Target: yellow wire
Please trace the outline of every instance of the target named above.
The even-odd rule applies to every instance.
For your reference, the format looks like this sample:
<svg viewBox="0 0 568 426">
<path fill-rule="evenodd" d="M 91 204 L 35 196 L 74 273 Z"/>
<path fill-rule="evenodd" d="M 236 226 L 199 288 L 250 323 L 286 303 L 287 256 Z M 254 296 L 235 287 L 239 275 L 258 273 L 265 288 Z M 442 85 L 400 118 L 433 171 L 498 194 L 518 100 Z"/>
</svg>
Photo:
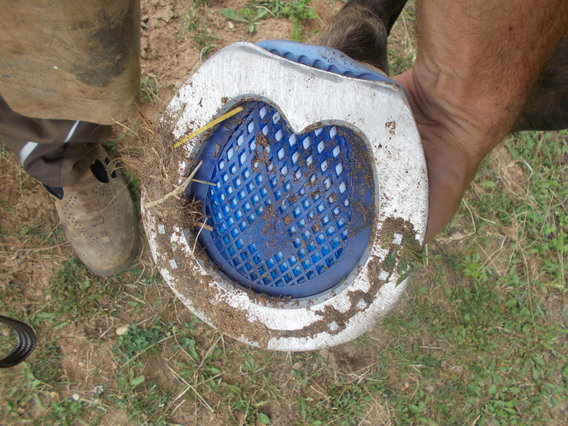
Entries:
<svg viewBox="0 0 568 426">
<path fill-rule="evenodd" d="M 180 146 L 184 143 L 198 135 L 203 132 L 235 115 L 244 109 L 241 107 L 237 107 L 207 124 L 199 129 L 191 133 L 179 141 L 174 144 L 173 147 L 176 148 Z"/>
</svg>

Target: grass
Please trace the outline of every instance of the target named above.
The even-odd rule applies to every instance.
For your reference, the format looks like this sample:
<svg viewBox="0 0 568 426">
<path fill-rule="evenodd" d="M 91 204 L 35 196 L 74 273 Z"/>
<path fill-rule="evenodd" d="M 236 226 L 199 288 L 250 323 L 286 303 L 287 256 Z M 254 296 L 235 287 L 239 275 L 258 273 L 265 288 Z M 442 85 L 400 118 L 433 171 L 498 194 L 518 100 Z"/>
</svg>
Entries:
<svg viewBox="0 0 568 426">
<path fill-rule="evenodd" d="M 431 246 L 413 280 L 414 284 L 405 308 L 389 316 L 383 324 L 388 337 L 379 345 L 368 336 L 347 346 L 363 351 L 370 347 L 373 353 L 363 371 L 353 371 L 348 364 L 331 368 L 321 354 L 269 354 L 226 340 L 191 315 L 181 322 L 154 315 L 175 303 L 157 276 L 138 271 L 110 280 L 99 280 L 88 273 L 77 261 L 65 262 L 50 284 L 48 304 L 27 314 L 26 319 L 40 330 L 41 343 L 33 358 L 16 371 L 1 371 L 1 381 L 19 379 L 2 393 L 6 422 L 22 413 L 40 413 L 50 421 L 63 424 L 95 420 L 116 409 L 136 423 L 164 424 L 188 410 L 206 413 L 228 423 L 268 424 L 282 420 L 274 405 L 289 404 L 293 424 L 356 424 L 366 417 L 374 400 L 379 399 L 390 409 L 395 423 L 454 424 L 503 424 L 556 422 L 566 393 L 566 327 L 558 316 L 564 299 L 564 270 L 562 263 L 566 253 L 562 216 L 563 187 L 557 184 L 567 172 L 558 158 L 565 154 L 566 132 L 557 134 L 524 134 L 508 139 L 507 149 L 528 175 L 528 197 L 505 192 L 507 184 L 496 168 L 484 165 L 463 208 L 439 243 Z M 63 390 L 78 385 L 68 378 L 62 366 L 61 337 L 82 329 L 81 323 L 116 318 L 121 322 L 132 316 L 137 317 L 120 337 L 109 333 L 102 340 L 112 342 L 111 353 L 106 352 L 106 362 L 115 367 L 104 373 L 105 390 L 99 395 L 79 389 L 77 400 Z M 504 238 L 499 257 L 507 267 L 495 266 L 481 248 L 493 246 L 495 238 Z M 518 222 L 516 237 L 503 237 L 503 230 Z M 101 345 L 97 334 L 87 338 L 88 346 Z M 453 238 L 472 231 L 476 232 L 457 244 Z M 156 361 L 161 371 L 155 372 Z"/>
<path fill-rule="evenodd" d="M 456 253 L 439 248 L 433 252 L 432 267 L 426 268 L 414 281 L 422 280 L 423 286 L 415 289 L 409 312 L 389 316 L 385 323 L 391 334 L 405 336 L 394 345 L 388 347 L 379 354 L 390 368 L 398 372 L 398 380 L 409 383 L 409 389 L 393 386 L 393 379 L 381 381 L 388 402 L 394 405 L 399 422 L 426 421 L 448 424 L 509 424 L 553 421 L 555 411 L 566 396 L 566 379 L 561 372 L 566 370 L 566 326 L 558 317 L 565 300 L 563 260 L 566 254 L 565 227 L 560 221 L 565 190 L 557 183 L 566 177 L 566 167 L 557 159 L 566 154 L 566 131 L 558 134 L 528 133 L 509 138 L 506 145 L 513 158 L 533 171 L 529 178 L 528 197 L 506 195 L 506 182 L 488 166 L 483 167 L 474 184 L 474 188 L 485 182 L 494 182 L 484 192 L 471 194 L 466 200 L 476 223 L 477 233 L 469 237 L 465 248 Z M 520 223 L 517 235 L 505 240 L 499 249 L 507 263 L 507 268 L 495 268 L 480 248 L 486 246 L 505 228 L 516 222 Z M 450 234 L 469 220 L 470 212 L 465 208 L 454 221 Z"/>
<path fill-rule="evenodd" d="M 250 3 L 244 7 L 237 10 L 232 8 L 225 8 L 221 10 L 222 14 L 228 19 L 232 21 L 244 23 L 247 25 L 247 32 L 252 33 L 256 32 L 256 26 L 258 22 L 268 15 L 269 11 L 268 9 L 258 7 L 256 4 Z"/>
<path fill-rule="evenodd" d="M 140 97 L 144 100 L 151 103 L 155 102 L 158 95 L 158 85 L 156 77 L 151 75 L 146 75 L 140 79 Z"/>
<path fill-rule="evenodd" d="M 290 1 L 278 0 L 259 0 L 258 3 L 269 10 L 276 18 L 288 18 L 293 24 L 293 30 L 291 36 L 292 40 L 297 41 L 302 41 L 303 22 L 309 20 L 314 20 L 317 16 L 314 10 L 310 6 L 312 0 L 294 0 Z"/>
<path fill-rule="evenodd" d="M 401 73 L 412 66 L 416 55 L 416 51 L 415 40 L 416 36 L 415 32 L 416 12 L 414 2 L 408 2 L 400 15 L 388 40 L 389 75 L 396 75 Z"/>
<path fill-rule="evenodd" d="M 214 50 L 214 46 L 213 44 L 216 39 L 211 33 L 206 21 L 203 16 L 208 4 L 206 1 L 191 1 L 187 10 L 181 21 L 181 34 L 189 34 L 196 47 L 199 52 L 200 61 L 206 59 Z"/>
<path fill-rule="evenodd" d="M 114 279 L 102 280 L 96 279 L 89 273 L 85 269 L 77 259 L 72 259 L 63 263 L 61 268 L 52 282 L 49 289 L 50 302 L 41 309 L 35 313 L 43 320 L 51 317 L 55 328 L 65 327 L 66 323 L 75 323 L 86 317 L 95 318 L 114 314 L 123 300 L 122 288 Z"/>
<path fill-rule="evenodd" d="M 315 19 L 317 16 L 314 10 L 310 7 L 311 0 L 248 0 L 248 3 L 243 7 L 239 9 L 225 8 L 220 11 L 227 19 L 247 24 L 247 32 L 254 33 L 260 20 L 270 17 L 289 19 L 293 24 L 293 30 L 290 38 L 295 41 L 301 41 L 304 21 Z"/>
<path fill-rule="evenodd" d="M 24 220 L 16 229 L 0 229 L 0 272 L 4 279 L 0 288 L 0 313 L 32 323 L 39 337 L 38 347 L 30 359 L 14 369 L 0 370 L 0 423 L 93 424 L 223 424 L 349 425 L 362 424 L 563 424 L 565 416 L 568 375 L 566 356 L 566 219 L 568 132 L 522 133 L 508 138 L 499 154 L 484 162 L 458 214 L 442 236 L 428 247 L 413 274 L 408 297 L 379 327 L 345 346 L 311 353 L 270 353 L 241 345 L 223 336 L 189 313 L 165 285 L 146 254 L 132 270 L 109 280 L 92 276 L 77 260 L 69 260 L 70 251 L 8 251 L 16 243 L 34 246 L 61 244 L 61 231 L 56 225 Z M 408 6 L 391 43 L 391 72 L 399 72 L 410 65 L 414 54 L 412 39 L 413 5 Z M 34 197 L 32 181 L 21 176 L 5 186 L 20 197 Z M 198 12 L 178 22 L 192 33 L 208 22 Z M 0 173 L 11 169 L 13 160 L 0 149 Z M 264 4 L 276 15 L 280 7 L 301 2 L 272 2 Z M 41 271 L 43 257 L 50 255 L 52 272 Z M 214 4 L 191 2 L 197 12 Z M 7 213 L 14 204 L 2 201 Z M 130 181 L 138 194 L 136 177 Z"/>
</svg>

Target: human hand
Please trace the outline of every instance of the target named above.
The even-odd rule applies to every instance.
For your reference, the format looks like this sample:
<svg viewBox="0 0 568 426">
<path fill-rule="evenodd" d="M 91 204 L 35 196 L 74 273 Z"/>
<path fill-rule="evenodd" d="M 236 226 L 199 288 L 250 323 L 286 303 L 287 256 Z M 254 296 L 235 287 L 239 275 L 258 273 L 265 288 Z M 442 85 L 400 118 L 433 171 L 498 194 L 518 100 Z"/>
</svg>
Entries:
<svg viewBox="0 0 568 426">
<path fill-rule="evenodd" d="M 474 177 L 480 161 L 490 152 L 491 148 L 498 144 L 508 131 L 504 128 L 500 131 L 489 132 L 487 122 L 480 118 L 483 114 L 474 111 L 472 106 L 451 103 L 449 96 L 440 96 L 441 92 L 435 93 L 427 90 L 418 77 L 425 74 L 416 73 L 413 68 L 393 78 L 406 87 L 410 95 L 410 102 L 420 134 L 426 158 L 429 181 L 429 214 L 425 241 L 430 243 L 451 219 L 458 209 L 465 192 Z"/>
<path fill-rule="evenodd" d="M 568 3 L 564 0 L 527 0 L 523 2 L 512 0 L 457 0 L 450 2 L 443 0 L 417 0 L 418 32 L 417 56 L 412 69 L 394 78 L 406 87 L 410 95 L 410 102 L 419 130 L 426 157 L 430 184 L 429 216 L 426 237 L 428 243 L 447 224 L 458 208 L 464 193 L 474 176 L 479 163 L 510 132 L 547 60 L 568 29 Z"/>
</svg>

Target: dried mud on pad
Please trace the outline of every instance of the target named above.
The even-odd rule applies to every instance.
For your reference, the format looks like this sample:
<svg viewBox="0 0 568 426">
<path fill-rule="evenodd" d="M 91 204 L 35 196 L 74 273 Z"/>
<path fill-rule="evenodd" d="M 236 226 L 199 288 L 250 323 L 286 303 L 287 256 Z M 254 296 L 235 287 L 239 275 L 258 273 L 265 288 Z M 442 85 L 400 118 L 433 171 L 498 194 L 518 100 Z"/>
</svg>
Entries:
<svg viewBox="0 0 568 426">
<path fill-rule="evenodd" d="M 189 301 L 199 316 L 220 331 L 230 336 L 239 336 L 265 349 L 271 338 L 288 337 L 289 332 L 269 328 L 259 320 L 251 321 L 248 310 L 234 307 L 220 297 L 220 292 L 213 283 L 213 277 L 200 272 L 182 245 L 173 241 L 169 229 L 175 226 L 180 228 L 185 236 L 186 230 L 191 234 L 186 244 L 196 250 L 195 257 L 206 263 L 206 256 L 199 253 L 201 249 L 195 240 L 197 235 L 206 223 L 199 204 L 184 197 L 185 187 L 191 176 L 181 178 L 179 160 L 182 151 L 172 147 L 175 143 L 168 131 L 170 122 L 160 124 L 152 136 L 153 144 L 144 157 L 142 168 L 147 171 L 142 176 L 144 219 L 154 245 L 157 266 L 164 273 L 173 289 Z M 345 312 L 328 305 L 323 310 L 323 317 L 299 330 L 294 330 L 294 337 L 309 337 L 324 332 L 330 333 L 329 322 L 337 323 L 339 333 L 357 310 L 357 300 L 364 300 L 367 305 L 372 304 L 380 289 L 395 271 L 390 263 L 393 256 L 409 261 L 417 256 L 421 250 L 412 225 L 401 219 L 387 218 L 384 222 L 378 238 L 387 248 L 396 233 L 404 236 L 405 243 L 400 248 L 392 244 L 384 260 L 376 258 L 371 261 L 368 272 L 370 285 L 368 292 L 354 291 L 350 294 L 351 308 Z M 265 306 L 274 306 L 275 298 L 244 289 L 252 303 Z M 379 278 L 379 271 L 389 271 L 388 279 Z M 158 232 L 160 226 L 168 231 Z M 211 264 L 207 268 L 217 268 Z"/>
<path fill-rule="evenodd" d="M 172 146 L 175 141 L 169 137 L 164 129 L 160 129 L 154 136 L 153 146 L 144 159 L 144 169 L 153 171 L 143 175 L 142 184 L 145 192 L 146 210 L 153 215 L 156 224 L 175 224 L 182 225 L 193 233 L 198 231 L 202 221 L 199 205 L 185 199 L 183 195 L 183 188 L 180 183 L 178 152 Z M 240 335 L 246 326 L 246 335 L 254 335 L 261 343 L 268 338 L 266 328 L 262 324 L 248 321 L 246 312 L 236 316 L 230 306 L 224 307 L 225 302 L 213 303 L 216 298 L 216 294 L 210 283 L 212 279 L 206 276 L 194 274 L 185 261 L 181 264 L 181 259 L 185 259 L 187 255 L 184 251 L 173 244 L 169 239 L 169 235 L 162 235 L 158 233 L 155 237 L 162 247 L 168 247 L 171 253 L 160 253 L 157 260 L 157 266 L 162 270 L 168 270 L 172 268 L 167 259 L 174 258 L 179 259 L 176 268 L 176 277 L 183 277 L 183 281 L 174 278 L 176 286 L 184 287 L 183 294 L 190 294 L 196 309 L 201 312 L 206 312 L 211 322 L 217 326 L 222 325 L 222 330 L 231 335 Z M 171 195 L 177 188 L 181 189 L 182 193 Z M 153 208 L 148 205 L 158 203 Z"/>
<path fill-rule="evenodd" d="M 279 386 L 280 394 L 277 400 L 270 401 L 263 407 L 273 423 L 285 425 L 300 421 L 296 400 L 308 396 L 317 401 L 328 398 L 325 394 L 329 377 L 343 376 L 364 377 L 377 368 L 377 353 L 384 348 L 395 338 L 379 326 L 365 335 L 373 344 L 362 344 L 358 341 L 314 352 L 316 356 L 325 361 L 325 367 L 329 376 L 306 395 L 306 389 L 298 388 L 293 372 L 310 369 L 311 359 L 300 354 L 294 356 L 291 367 L 287 368 L 287 354 L 275 353 L 249 347 L 230 339 L 225 339 L 224 344 L 233 358 L 231 362 L 235 368 L 224 371 L 224 381 L 231 383 L 241 383 L 244 379 L 239 366 L 244 359 L 243 355 L 248 354 L 271 375 L 271 381 Z M 179 165 L 172 140 L 159 129 L 149 136 L 152 140 L 151 146 L 141 158 L 141 168 L 147 172 L 141 175 L 146 202 L 160 201 L 159 208 L 152 211 L 157 223 L 178 223 L 197 231 L 202 218 L 199 206 L 188 202 L 181 194 L 163 198 L 180 185 Z M 178 263 L 177 276 L 184 276 L 184 285 L 191 284 L 198 308 L 210 312 L 215 311 L 213 323 L 222 325 L 219 329 L 233 335 L 244 327 L 248 327 L 247 333 L 256 333 L 260 341 L 267 336 L 264 326 L 248 322 L 248 318 L 229 315 L 233 310 L 224 310 L 218 305 L 211 306 L 214 295 L 209 287 L 207 277 L 195 277 L 191 270 Z M 224 415 L 217 410 L 213 413 L 197 401 L 193 401 L 192 415 L 187 412 L 189 403 L 185 407 L 185 412 L 178 411 L 171 418 L 180 423 L 199 421 L 202 425 L 221 422 Z M 374 396 L 368 408 L 369 412 L 361 424 L 377 424 L 375 419 L 381 419 L 379 424 L 389 424 L 393 411 L 379 394 Z M 406 308 L 405 294 L 392 312 L 399 312 Z M 162 255 L 158 261 L 158 267 L 168 270 L 171 266 Z M 163 376 L 168 374 L 163 372 L 155 376 L 154 381 L 168 385 Z M 217 396 L 208 393 L 208 403 L 214 407 Z M 199 324 L 205 329 L 204 334 L 212 333 L 213 329 L 204 324 Z M 185 257 L 185 253 L 174 256 L 176 250 L 173 246 L 171 255 L 177 258 Z M 155 366 L 165 357 L 164 353 L 161 358 L 151 361 Z M 242 417 L 236 424 L 245 424 L 246 417 Z M 178 301 L 181 310 L 190 311 Z M 168 239 L 163 245 L 172 246 Z"/>
</svg>

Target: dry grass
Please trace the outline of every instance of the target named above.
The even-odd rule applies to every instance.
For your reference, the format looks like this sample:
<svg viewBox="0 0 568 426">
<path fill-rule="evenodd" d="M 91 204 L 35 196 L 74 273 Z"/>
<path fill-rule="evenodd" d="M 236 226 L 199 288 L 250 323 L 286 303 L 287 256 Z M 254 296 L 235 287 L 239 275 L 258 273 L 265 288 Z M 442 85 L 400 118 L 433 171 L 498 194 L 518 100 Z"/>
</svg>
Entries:
<svg viewBox="0 0 568 426">
<path fill-rule="evenodd" d="M 512 138 L 485 163 L 455 220 L 435 243 L 428 246 L 407 297 L 383 324 L 350 344 L 306 354 L 271 353 L 239 345 L 198 320 L 176 299 L 158 275 L 146 248 L 131 271 L 106 281 L 90 275 L 72 256 L 47 195 L 38 183 L 21 173 L 14 157 L 0 151 L 0 177 L 4 184 L 0 225 L 0 312 L 32 323 L 41 341 L 33 357 L 21 367 L 0 372 L 0 423 L 35 422 L 63 424 L 158 424 L 168 422 L 183 424 L 413 424 L 562 423 L 566 417 L 565 336 L 566 187 L 567 171 L 565 162 L 568 133 L 523 134 Z M 116 125 L 116 141 L 108 147 L 120 157 L 134 194 L 139 196 L 141 175 L 168 176 L 168 158 L 158 148 L 154 130 L 166 100 L 172 96 L 179 79 L 199 63 L 201 52 L 191 35 L 180 30 L 185 14 L 196 10 L 215 38 L 214 48 L 238 39 L 286 38 L 293 27 L 283 20 L 260 21 L 255 36 L 236 25 L 232 31 L 218 10 L 222 7 L 242 7 L 246 1 L 183 1 L 178 1 L 168 22 L 150 17 L 146 20 L 144 63 L 147 100 L 140 104 L 140 113 L 129 122 Z M 409 65 L 415 53 L 412 25 L 415 16 L 411 4 L 397 23 L 391 45 L 394 73 Z M 323 0 L 313 2 L 322 17 L 341 3 Z M 151 16 L 161 7 L 156 0 L 144 0 L 142 13 Z M 154 156 L 155 169 L 149 170 L 146 155 Z"/>
</svg>

